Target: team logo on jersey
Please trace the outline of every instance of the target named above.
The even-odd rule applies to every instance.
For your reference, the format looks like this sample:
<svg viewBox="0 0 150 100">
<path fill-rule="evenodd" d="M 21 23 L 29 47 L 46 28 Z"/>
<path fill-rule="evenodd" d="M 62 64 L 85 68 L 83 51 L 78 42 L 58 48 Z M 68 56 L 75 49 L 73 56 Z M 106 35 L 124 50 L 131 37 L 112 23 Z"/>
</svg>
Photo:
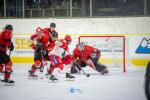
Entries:
<svg viewBox="0 0 150 100">
<path fill-rule="evenodd" d="M 144 37 L 141 42 L 137 49 L 136 50 L 135 54 L 136 53 L 150 53 L 150 38 L 146 38 Z"/>
</svg>

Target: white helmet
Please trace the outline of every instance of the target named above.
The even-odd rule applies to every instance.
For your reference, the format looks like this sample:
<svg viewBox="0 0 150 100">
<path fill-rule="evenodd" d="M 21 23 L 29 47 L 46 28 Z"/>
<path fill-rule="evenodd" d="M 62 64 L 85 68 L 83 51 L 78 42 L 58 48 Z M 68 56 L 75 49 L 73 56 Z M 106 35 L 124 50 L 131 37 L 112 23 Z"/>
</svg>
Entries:
<svg viewBox="0 0 150 100">
<path fill-rule="evenodd" d="M 79 50 L 81 51 L 84 50 L 86 44 L 83 42 L 82 42 L 77 45 Z"/>
</svg>

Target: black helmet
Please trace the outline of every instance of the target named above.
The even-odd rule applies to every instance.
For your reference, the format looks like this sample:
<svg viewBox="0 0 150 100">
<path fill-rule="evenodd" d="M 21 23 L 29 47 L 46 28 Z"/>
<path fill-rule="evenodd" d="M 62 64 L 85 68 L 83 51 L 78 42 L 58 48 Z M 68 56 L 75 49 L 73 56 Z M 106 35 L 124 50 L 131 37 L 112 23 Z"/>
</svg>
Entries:
<svg viewBox="0 0 150 100">
<path fill-rule="evenodd" d="M 12 25 L 8 24 L 5 26 L 5 29 L 12 30 L 13 32 L 13 28 Z"/>
<path fill-rule="evenodd" d="M 50 27 L 54 27 L 55 29 L 56 25 L 55 23 L 51 23 L 50 26 Z"/>
</svg>

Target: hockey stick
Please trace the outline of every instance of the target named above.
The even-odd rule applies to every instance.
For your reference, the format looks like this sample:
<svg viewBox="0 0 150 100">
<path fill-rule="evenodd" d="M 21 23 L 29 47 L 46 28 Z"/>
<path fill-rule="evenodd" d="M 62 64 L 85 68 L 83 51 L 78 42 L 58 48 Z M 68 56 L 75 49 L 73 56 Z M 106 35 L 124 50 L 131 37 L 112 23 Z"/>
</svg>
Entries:
<svg viewBox="0 0 150 100">
<path fill-rule="evenodd" d="M 10 57 L 11 53 L 11 51 L 10 51 L 8 56 Z"/>
<path fill-rule="evenodd" d="M 11 52 L 10 50 L 8 55 L 10 59 L 11 53 L 12 51 Z M 13 70 L 11 70 L 11 73 L 13 73 Z M 5 72 L 4 71 L 4 73 L 5 73 Z"/>
<path fill-rule="evenodd" d="M 77 62 L 78 61 L 73 62 L 78 66 L 79 66 L 83 73 L 86 77 L 90 77 L 90 74 L 87 74 Z M 77 68 L 76 65 L 75 67 Z M 78 71 L 80 71 L 78 73 L 81 71 L 77 70 Z"/>
</svg>

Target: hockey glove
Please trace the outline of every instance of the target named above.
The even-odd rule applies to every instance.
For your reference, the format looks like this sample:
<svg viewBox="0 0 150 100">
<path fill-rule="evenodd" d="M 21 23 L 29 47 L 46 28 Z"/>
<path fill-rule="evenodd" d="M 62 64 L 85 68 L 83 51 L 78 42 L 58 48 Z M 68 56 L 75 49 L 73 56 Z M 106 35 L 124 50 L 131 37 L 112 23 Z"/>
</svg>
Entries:
<svg viewBox="0 0 150 100">
<path fill-rule="evenodd" d="M 42 43 L 37 43 L 36 46 L 37 51 L 41 51 L 42 49 Z"/>
<path fill-rule="evenodd" d="M 41 52 L 44 58 L 45 58 L 50 61 L 48 54 L 48 51 L 46 50 L 42 50 Z"/>
<path fill-rule="evenodd" d="M 12 42 L 9 48 L 10 51 L 13 51 L 14 50 L 14 46 Z"/>
</svg>

